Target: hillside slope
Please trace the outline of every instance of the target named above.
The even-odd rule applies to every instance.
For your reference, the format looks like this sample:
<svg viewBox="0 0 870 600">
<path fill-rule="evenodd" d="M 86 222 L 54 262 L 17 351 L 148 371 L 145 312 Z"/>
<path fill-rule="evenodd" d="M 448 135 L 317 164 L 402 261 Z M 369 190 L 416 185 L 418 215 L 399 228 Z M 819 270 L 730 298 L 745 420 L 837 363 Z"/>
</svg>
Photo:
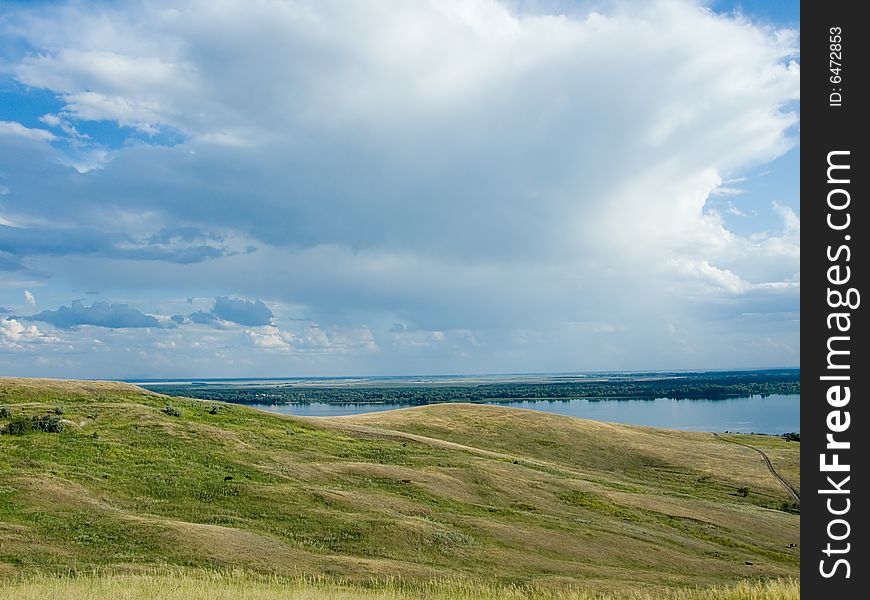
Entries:
<svg viewBox="0 0 870 600">
<path fill-rule="evenodd" d="M 593 589 L 664 588 L 729 583 L 748 577 L 798 577 L 799 520 L 787 491 L 772 477 L 760 455 L 749 448 L 704 434 L 615 425 L 516 409 L 475 405 L 438 405 L 339 419 L 289 418 L 234 405 L 160 396 L 125 384 L 0 379 L 0 400 L 13 414 L 0 420 L 5 429 L 16 416 L 60 413 L 66 426 L 61 433 L 34 432 L 0 437 L 0 575 L 98 569 L 127 571 L 156 566 L 229 567 L 284 575 L 317 574 L 362 581 L 393 577 L 416 581 L 447 577 L 559 587 L 574 584 Z M 744 444 L 762 443 L 780 472 L 798 476 L 799 443 L 737 435 Z"/>
</svg>

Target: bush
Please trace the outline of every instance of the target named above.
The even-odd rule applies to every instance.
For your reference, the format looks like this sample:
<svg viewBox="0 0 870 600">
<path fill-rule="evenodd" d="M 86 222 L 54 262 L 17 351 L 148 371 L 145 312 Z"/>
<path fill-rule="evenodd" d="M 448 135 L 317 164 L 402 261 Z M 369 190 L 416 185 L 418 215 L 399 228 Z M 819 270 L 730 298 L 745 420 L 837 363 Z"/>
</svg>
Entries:
<svg viewBox="0 0 870 600">
<path fill-rule="evenodd" d="M 0 418 L 7 418 L 11 417 L 13 413 L 11 407 L 4 405 L 0 407 Z"/>
<path fill-rule="evenodd" d="M 212 415 L 217 415 L 220 411 L 221 406 L 215 405 L 210 405 L 207 412 Z"/>
<path fill-rule="evenodd" d="M 53 415 L 34 416 L 32 419 L 32 425 L 33 429 L 49 433 L 59 433 L 63 431 L 65 426 L 59 416 L 52 414 Z"/>
<path fill-rule="evenodd" d="M 59 416 L 53 414 L 29 417 L 22 414 L 17 414 L 11 418 L 5 429 L 5 433 L 13 435 L 21 435 L 33 431 L 40 431 L 50 433 L 59 433 L 64 430 L 65 425 Z"/>
<path fill-rule="evenodd" d="M 178 417 L 182 414 L 180 410 L 175 407 L 170 405 L 167 405 L 161 410 L 166 414 L 170 416 Z"/>
<path fill-rule="evenodd" d="M 24 415 L 18 414 L 13 417 L 6 426 L 5 433 L 12 435 L 21 435 L 32 431 L 33 427 L 32 419 Z"/>
<path fill-rule="evenodd" d="M 53 410 L 54 414 L 58 415 L 62 415 L 64 414 L 64 410 L 63 407 L 59 406 L 55 406 Z"/>
</svg>

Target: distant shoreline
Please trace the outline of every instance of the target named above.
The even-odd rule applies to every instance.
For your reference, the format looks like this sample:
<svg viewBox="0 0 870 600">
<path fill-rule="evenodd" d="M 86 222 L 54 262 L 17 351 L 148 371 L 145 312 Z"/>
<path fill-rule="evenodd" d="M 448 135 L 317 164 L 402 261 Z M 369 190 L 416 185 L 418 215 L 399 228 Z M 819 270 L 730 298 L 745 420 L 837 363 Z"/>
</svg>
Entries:
<svg viewBox="0 0 870 600">
<path fill-rule="evenodd" d="M 205 377 L 173 378 L 135 378 L 118 380 L 127 383 L 142 385 L 237 385 L 241 386 L 259 384 L 273 386 L 284 384 L 291 386 L 314 386 L 333 387 L 353 385 L 387 387 L 391 385 L 407 386 L 422 385 L 466 385 L 478 382 L 487 384 L 504 383 L 530 384 L 537 383 L 586 383 L 610 381 L 659 381 L 671 379 L 684 379 L 705 376 L 721 378 L 751 374 L 786 374 L 799 379 L 800 367 L 779 368 L 713 370 L 613 371 L 495 374 L 469 374 L 354 376 L 274 377 L 209 378 Z"/>
</svg>

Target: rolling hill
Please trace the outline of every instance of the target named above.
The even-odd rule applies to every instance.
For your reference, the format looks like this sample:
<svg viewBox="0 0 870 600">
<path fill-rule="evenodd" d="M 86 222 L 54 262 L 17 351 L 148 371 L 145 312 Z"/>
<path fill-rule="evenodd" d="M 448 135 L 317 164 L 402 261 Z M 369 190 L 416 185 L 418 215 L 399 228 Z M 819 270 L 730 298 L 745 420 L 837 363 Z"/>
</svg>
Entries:
<svg viewBox="0 0 870 600">
<path fill-rule="evenodd" d="M 291 418 L 218 402 L 171 398 L 120 383 L 0 379 L 0 456 L 0 581 L 84 572 L 119 577 L 164 573 L 212 573 L 235 569 L 247 577 L 298 578 L 375 589 L 426 589 L 434 581 L 491 589 L 527 589 L 543 596 L 569 589 L 614 593 L 641 590 L 657 596 L 684 588 L 734 585 L 743 580 L 786 580 L 799 576 L 799 504 L 754 448 L 764 451 L 776 472 L 799 491 L 799 444 L 774 437 L 680 432 L 589 421 L 526 410 L 471 404 L 436 405 L 334 419 Z M 61 432 L 10 431 L 35 415 L 63 424 Z"/>
</svg>

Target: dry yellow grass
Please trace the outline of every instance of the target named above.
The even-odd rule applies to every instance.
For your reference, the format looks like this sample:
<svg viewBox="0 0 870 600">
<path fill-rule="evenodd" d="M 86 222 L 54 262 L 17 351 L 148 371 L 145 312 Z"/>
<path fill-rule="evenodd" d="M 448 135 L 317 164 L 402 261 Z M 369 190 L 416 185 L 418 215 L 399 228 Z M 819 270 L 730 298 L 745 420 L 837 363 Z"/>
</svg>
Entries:
<svg viewBox="0 0 870 600">
<path fill-rule="evenodd" d="M 778 497 L 783 491 L 778 482 L 770 476 L 758 454 L 749 448 L 732 445 L 705 432 L 677 432 L 665 429 L 618 424 L 566 417 L 560 415 L 490 405 L 460 404 L 436 405 L 342 417 L 333 420 L 426 436 L 440 440 L 455 441 L 486 450 L 541 459 L 582 470 L 617 471 L 626 462 L 621 458 L 656 458 L 669 465 L 703 472 L 739 486 L 749 486 Z M 743 436 L 741 441 L 760 447 L 767 452 L 777 469 L 792 476 L 794 486 L 799 487 L 799 444 L 788 444 L 776 436 Z"/>
<path fill-rule="evenodd" d="M 36 397 L 43 397 L 50 393 L 53 397 L 79 397 L 84 394 L 93 397 L 107 396 L 116 397 L 120 394 L 128 394 L 132 396 L 148 395 L 153 396 L 161 396 L 132 384 L 114 381 L 86 380 L 67 380 L 43 378 L 26 378 L 0 377 L 0 395 L 7 401 L 12 400 L 16 396 L 27 398 Z"/>
<path fill-rule="evenodd" d="M 795 580 L 776 580 L 761 582 L 744 581 L 732 586 L 670 591 L 633 591 L 614 594 L 601 594 L 578 589 L 556 590 L 537 589 L 523 586 L 493 586 L 471 581 L 437 580 L 409 586 L 386 581 L 373 581 L 367 586 L 356 586 L 313 579 L 267 579 L 252 577 L 240 573 L 175 572 L 159 574 L 123 574 L 76 577 L 33 577 L 16 581 L 0 581 L 0 596 L 24 600 L 164 600 L 800 600 L 800 584 Z"/>
</svg>

